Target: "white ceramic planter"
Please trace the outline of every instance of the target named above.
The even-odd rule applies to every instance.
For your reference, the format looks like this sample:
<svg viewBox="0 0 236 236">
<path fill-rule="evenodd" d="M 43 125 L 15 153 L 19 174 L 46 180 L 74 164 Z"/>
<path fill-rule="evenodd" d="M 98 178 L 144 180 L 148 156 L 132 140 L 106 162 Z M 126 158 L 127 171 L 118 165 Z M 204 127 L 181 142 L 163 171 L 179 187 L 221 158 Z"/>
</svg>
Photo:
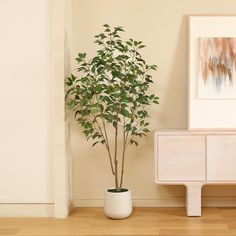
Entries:
<svg viewBox="0 0 236 236">
<path fill-rule="evenodd" d="M 110 192 L 107 190 L 105 194 L 104 206 L 104 210 L 107 217 L 114 219 L 120 219 L 127 218 L 132 212 L 132 205 L 131 192 L 132 191 L 128 190 L 124 192 Z"/>
</svg>

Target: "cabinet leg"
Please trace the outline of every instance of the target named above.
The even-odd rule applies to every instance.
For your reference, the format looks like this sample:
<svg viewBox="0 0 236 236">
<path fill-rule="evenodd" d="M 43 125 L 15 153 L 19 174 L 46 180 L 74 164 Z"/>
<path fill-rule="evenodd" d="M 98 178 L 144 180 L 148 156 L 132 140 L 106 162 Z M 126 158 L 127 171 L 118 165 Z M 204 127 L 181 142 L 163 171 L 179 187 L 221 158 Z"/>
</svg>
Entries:
<svg viewBox="0 0 236 236">
<path fill-rule="evenodd" d="M 187 192 L 186 195 L 186 205 L 187 215 L 190 216 L 201 216 L 201 192 L 202 184 L 198 183 L 190 183 L 186 185 Z"/>
</svg>

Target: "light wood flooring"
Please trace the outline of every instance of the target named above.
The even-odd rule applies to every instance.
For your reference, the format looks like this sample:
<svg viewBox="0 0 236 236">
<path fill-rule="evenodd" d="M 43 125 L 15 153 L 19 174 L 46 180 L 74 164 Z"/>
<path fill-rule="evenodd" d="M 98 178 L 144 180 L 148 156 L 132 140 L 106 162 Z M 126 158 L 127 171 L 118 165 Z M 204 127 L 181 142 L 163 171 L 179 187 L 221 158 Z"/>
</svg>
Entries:
<svg viewBox="0 0 236 236">
<path fill-rule="evenodd" d="M 117 236 L 152 236 L 150 235 L 171 236 L 175 235 L 182 236 L 192 235 L 223 236 L 229 236 L 236 235 L 236 208 L 203 208 L 203 212 L 202 217 L 186 217 L 185 210 L 184 208 L 135 208 L 132 214 L 129 218 L 122 220 L 112 220 L 105 217 L 102 208 L 78 208 L 73 210 L 71 215 L 67 220 L 48 218 L 0 218 L 0 235 L 9 236 L 9 235 L 26 236 L 110 236 L 116 235 Z"/>
</svg>

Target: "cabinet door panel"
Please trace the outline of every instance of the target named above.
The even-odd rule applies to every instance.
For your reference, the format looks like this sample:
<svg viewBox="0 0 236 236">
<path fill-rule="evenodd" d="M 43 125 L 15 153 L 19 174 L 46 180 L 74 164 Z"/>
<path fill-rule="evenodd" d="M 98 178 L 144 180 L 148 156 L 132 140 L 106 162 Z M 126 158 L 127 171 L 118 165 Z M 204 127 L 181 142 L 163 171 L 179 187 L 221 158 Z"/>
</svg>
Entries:
<svg viewBox="0 0 236 236">
<path fill-rule="evenodd" d="M 236 180 L 236 135 L 208 135 L 207 138 L 207 180 L 213 180 L 217 181 L 224 180 Z"/>
<path fill-rule="evenodd" d="M 157 177 L 158 175 L 158 180 L 167 181 L 171 180 L 176 181 L 184 180 L 188 181 L 193 180 L 205 180 L 205 136 L 201 135 L 185 136 L 186 135 L 180 136 L 158 136 L 158 144 L 157 148 L 158 158 L 157 162 L 158 168 Z"/>
</svg>

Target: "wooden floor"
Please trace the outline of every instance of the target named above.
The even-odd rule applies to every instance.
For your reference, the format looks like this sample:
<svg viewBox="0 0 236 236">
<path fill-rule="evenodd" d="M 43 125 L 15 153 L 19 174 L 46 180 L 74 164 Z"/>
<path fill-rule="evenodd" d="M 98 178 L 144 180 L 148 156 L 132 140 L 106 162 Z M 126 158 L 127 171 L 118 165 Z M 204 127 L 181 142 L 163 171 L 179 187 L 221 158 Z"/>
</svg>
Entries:
<svg viewBox="0 0 236 236">
<path fill-rule="evenodd" d="M 136 236 L 149 236 L 153 235 L 170 236 L 176 235 L 181 236 L 193 235 L 222 236 L 236 235 L 236 208 L 204 208 L 202 217 L 186 217 L 185 210 L 184 208 L 135 208 L 132 214 L 128 219 L 120 220 L 113 220 L 109 219 L 104 216 L 103 209 L 99 208 L 76 208 L 68 219 L 64 220 L 49 218 L 0 218 L 0 235 L 37 236 L 114 236 L 112 235 L 121 236 L 129 235 Z"/>
</svg>

